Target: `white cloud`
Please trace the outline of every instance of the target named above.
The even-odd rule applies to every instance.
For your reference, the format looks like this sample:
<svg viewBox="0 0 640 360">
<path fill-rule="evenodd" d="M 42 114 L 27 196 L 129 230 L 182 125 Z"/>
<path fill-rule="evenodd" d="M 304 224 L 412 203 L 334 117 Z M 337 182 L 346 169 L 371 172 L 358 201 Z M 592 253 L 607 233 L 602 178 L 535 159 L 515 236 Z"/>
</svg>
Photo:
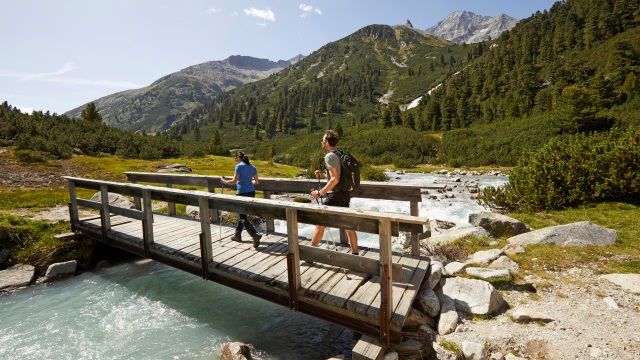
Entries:
<svg viewBox="0 0 640 360">
<path fill-rule="evenodd" d="M 207 14 L 210 14 L 220 12 L 222 11 L 222 8 L 208 8 L 206 11 Z"/>
<path fill-rule="evenodd" d="M 17 79 L 23 81 L 35 81 L 56 83 L 82 85 L 117 88 L 139 88 L 145 86 L 133 82 L 125 81 L 101 80 L 95 80 L 80 78 L 74 78 L 64 77 L 60 76 L 78 68 L 72 63 L 66 63 L 59 69 L 51 72 L 41 73 L 32 73 L 0 72 L 0 77 Z"/>
<path fill-rule="evenodd" d="M 32 114 L 35 109 L 31 107 L 25 107 L 18 104 L 14 104 L 13 106 L 17 108 L 17 109 L 23 113 L 28 114 Z"/>
<path fill-rule="evenodd" d="M 247 9 L 243 9 L 243 11 L 246 15 L 256 17 L 262 19 L 266 21 L 269 21 L 276 22 L 275 15 L 269 8 L 265 9 L 264 10 L 251 7 L 251 8 Z"/>
<path fill-rule="evenodd" d="M 318 15 L 322 15 L 322 11 L 318 8 L 315 8 L 311 5 L 303 3 L 299 3 L 299 8 L 302 12 L 299 16 L 303 18 L 313 13 L 314 12 L 318 14 Z"/>
</svg>

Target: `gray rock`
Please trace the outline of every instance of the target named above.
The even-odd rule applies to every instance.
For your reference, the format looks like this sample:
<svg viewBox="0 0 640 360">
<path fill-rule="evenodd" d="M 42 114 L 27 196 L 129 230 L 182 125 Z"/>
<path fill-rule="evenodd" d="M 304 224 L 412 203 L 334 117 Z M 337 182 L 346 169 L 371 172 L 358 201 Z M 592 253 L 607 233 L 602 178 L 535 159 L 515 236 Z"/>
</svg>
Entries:
<svg viewBox="0 0 640 360">
<path fill-rule="evenodd" d="M 507 353 L 509 354 L 505 355 L 504 360 L 528 360 L 525 358 L 516 356 L 511 353 Z"/>
<path fill-rule="evenodd" d="M 417 329 L 419 326 L 424 325 L 432 326 L 435 325 L 434 320 L 425 314 L 421 311 L 414 308 L 411 308 L 404 322 L 403 329 Z"/>
<path fill-rule="evenodd" d="M 18 289 L 26 286 L 30 284 L 34 277 L 35 273 L 35 269 L 32 265 L 18 264 L 8 268 L 4 270 L 0 271 L 0 292 L 4 291 L 8 291 Z"/>
<path fill-rule="evenodd" d="M 525 250 L 524 246 L 517 244 L 508 244 L 504 247 L 503 248 L 503 252 L 508 255 L 513 255 L 521 253 L 525 253 L 526 250 Z"/>
<path fill-rule="evenodd" d="M 251 351 L 252 347 L 249 345 L 239 342 L 226 342 L 221 345 L 220 354 L 220 360 L 251 360 L 253 359 Z"/>
<path fill-rule="evenodd" d="M 504 256 L 501 256 L 490 264 L 489 268 L 493 269 L 504 270 L 509 270 L 512 274 L 515 273 L 519 272 L 519 265 L 508 257 L 503 255 Z"/>
<path fill-rule="evenodd" d="M 462 351 L 465 359 L 470 360 L 484 360 L 487 358 L 487 354 L 484 345 L 478 343 L 467 341 L 462 341 Z"/>
<path fill-rule="evenodd" d="M 500 270 L 496 269 L 491 269 L 474 267 L 470 267 L 465 269 L 466 273 L 469 275 L 480 278 L 484 280 L 498 280 L 502 279 L 509 280 L 513 278 L 509 270 L 501 269 Z"/>
<path fill-rule="evenodd" d="M 544 228 L 515 236 L 508 239 L 509 244 L 518 244 L 523 245 L 549 243 L 556 244 L 562 246 L 585 246 L 589 245 L 600 246 L 605 246 L 614 244 L 617 237 L 616 231 L 599 226 L 587 221 Z"/>
<path fill-rule="evenodd" d="M 538 312 L 531 309 L 525 308 L 515 308 L 510 314 L 511 318 L 516 322 L 521 323 L 526 323 L 534 321 L 544 322 L 545 323 L 555 320 L 546 315 Z"/>
<path fill-rule="evenodd" d="M 0 266 L 7 262 L 9 255 L 9 251 L 10 250 L 2 248 L 4 249 L 0 249 Z"/>
<path fill-rule="evenodd" d="M 422 347 L 422 343 L 419 341 L 413 339 L 409 339 L 400 343 L 394 347 L 394 350 L 401 353 L 417 353 L 421 351 Z"/>
<path fill-rule="evenodd" d="M 501 256 L 504 252 L 500 249 L 491 249 L 489 250 L 479 251 L 473 254 L 467 259 L 466 263 L 472 265 L 478 265 L 485 266 L 489 264 Z"/>
<path fill-rule="evenodd" d="M 429 288 L 434 289 L 435 287 L 439 282 L 443 274 L 444 268 L 443 264 L 441 262 L 437 261 L 431 261 L 430 268 L 430 273 L 428 281 L 428 284 Z"/>
<path fill-rule="evenodd" d="M 188 205 L 187 204 L 185 212 L 187 216 L 195 219 L 199 219 L 199 212 L 200 208 L 196 206 Z"/>
<path fill-rule="evenodd" d="M 489 358 L 491 360 L 504 360 L 504 355 L 500 352 L 495 352 L 491 354 Z"/>
<path fill-rule="evenodd" d="M 497 313 L 505 307 L 506 303 L 499 292 L 489 283 L 481 280 L 460 278 L 447 278 L 441 280 L 442 292 L 444 296 L 453 299 L 456 309 L 461 312 L 479 315 L 492 314 Z"/>
<path fill-rule="evenodd" d="M 398 360 L 399 358 L 399 354 L 395 351 L 389 351 L 384 355 L 383 360 Z"/>
<path fill-rule="evenodd" d="M 481 227 L 488 231 L 493 237 L 512 236 L 524 233 L 529 231 L 528 227 L 520 221 L 504 215 L 490 212 L 473 213 L 469 215 L 469 221 L 472 225 Z"/>
<path fill-rule="evenodd" d="M 55 279 L 74 275 L 76 270 L 77 264 L 77 260 L 72 260 L 70 261 L 52 264 L 49 266 L 45 274 L 43 281 L 47 282 Z"/>
<path fill-rule="evenodd" d="M 433 317 L 437 317 L 440 312 L 440 304 L 438 298 L 436 294 L 432 289 L 426 288 L 422 288 L 420 291 L 416 302 L 419 309 L 423 311 L 427 315 Z"/>
<path fill-rule="evenodd" d="M 441 220 L 434 219 L 429 221 L 430 228 L 432 232 L 436 233 L 440 233 L 444 231 L 452 228 L 456 225 L 455 223 Z"/>
<path fill-rule="evenodd" d="M 450 276 L 455 274 L 462 270 L 466 265 L 466 263 L 455 262 L 451 262 L 445 266 L 445 274 Z"/>
<path fill-rule="evenodd" d="M 460 239 L 469 236 L 485 237 L 489 237 L 490 235 L 485 229 L 478 227 L 458 227 L 439 233 L 432 233 L 431 237 L 425 240 L 429 243 L 424 245 L 434 244 L 439 245 L 451 243 L 458 239 Z"/>
<path fill-rule="evenodd" d="M 451 333 L 455 331 L 459 320 L 459 316 L 456 310 L 454 301 L 449 297 L 443 294 L 441 290 L 439 290 L 436 293 L 439 299 L 441 307 L 440 316 L 437 328 L 439 335 L 445 335 Z"/>
<path fill-rule="evenodd" d="M 604 301 L 611 310 L 619 310 L 619 306 L 618 305 L 613 298 L 609 297 L 605 297 L 604 300 Z"/>
<path fill-rule="evenodd" d="M 109 204 L 113 206 L 118 207 L 130 209 L 134 209 L 134 204 L 130 200 L 124 196 L 116 193 L 108 193 Z M 101 202 L 101 192 L 97 192 L 89 199 L 92 201 Z"/>
<path fill-rule="evenodd" d="M 613 283 L 632 293 L 640 294 L 640 274 L 619 274 L 616 273 L 612 274 L 607 274 L 599 277 Z"/>
</svg>

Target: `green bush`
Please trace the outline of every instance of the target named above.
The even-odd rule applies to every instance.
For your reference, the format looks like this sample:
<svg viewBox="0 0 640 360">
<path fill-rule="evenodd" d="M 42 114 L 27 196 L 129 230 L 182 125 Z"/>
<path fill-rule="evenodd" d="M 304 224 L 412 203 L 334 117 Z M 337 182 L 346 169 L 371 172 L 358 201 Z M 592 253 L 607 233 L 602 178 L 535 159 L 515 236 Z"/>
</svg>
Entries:
<svg viewBox="0 0 640 360">
<path fill-rule="evenodd" d="M 380 169 L 367 164 L 361 167 L 361 176 L 362 180 L 377 181 L 388 181 L 389 178 L 384 171 Z"/>
<path fill-rule="evenodd" d="M 631 203 L 640 203 L 640 173 L 637 166 L 640 161 L 640 128 L 639 129 L 615 130 L 605 133 L 590 135 L 581 134 L 553 139 L 537 152 L 525 155 L 511 173 L 509 183 L 502 189 L 486 188 L 478 198 L 485 204 L 521 211 L 534 211 L 548 209 L 560 209 L 588 202 L 605 201 L 621 201 Z"/>
<path fill-rule="evenodd" d="M 38 163 L 47 162 L 48 158 L 47 154 L 39 151 L 29 150 L 18 150 L 14 152 L 18 160 L 24 163 Z"/>
</svg>

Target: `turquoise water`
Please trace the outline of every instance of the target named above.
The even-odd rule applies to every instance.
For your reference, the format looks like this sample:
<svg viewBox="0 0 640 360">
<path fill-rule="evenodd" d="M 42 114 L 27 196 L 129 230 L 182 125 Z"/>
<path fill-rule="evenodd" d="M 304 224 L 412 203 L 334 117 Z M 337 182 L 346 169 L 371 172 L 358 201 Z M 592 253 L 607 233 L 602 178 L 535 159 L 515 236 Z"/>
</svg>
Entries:
<svg viewBox="0 0 640 360">
<path fill-rule="evenodd" d="M 35 286 L 10 294 L 0 295 L 0 359 L 216 359 L 220 343 L 228 341 L 241 341 L 255 345 L 261 359 L 326 359 L 329 355 L 350 351 L 351 333 L 338 326 L 322 321 L 180 271 L 155 262 L 138 262 L 118 265 L 95 272 L 87 272 L 73 278 L 45 285 Z"/>
</svg>

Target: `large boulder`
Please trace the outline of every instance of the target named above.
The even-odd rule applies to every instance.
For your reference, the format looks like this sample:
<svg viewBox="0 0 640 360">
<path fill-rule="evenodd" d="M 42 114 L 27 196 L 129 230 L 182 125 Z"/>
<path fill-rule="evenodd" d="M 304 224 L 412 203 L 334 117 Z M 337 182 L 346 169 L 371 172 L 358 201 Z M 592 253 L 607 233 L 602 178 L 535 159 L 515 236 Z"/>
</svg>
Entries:
<svg viewBox="0 0 640 360">
<path fill-rule="evenodd" d="M 432 233 L 432 237 L 422 240 L 427 242 L 426 246 L 432 244 L 440 245 L 452 243 L 456 240 L 469 236 L 485 237 L 489 237 L 490 235 L 485 229 L 478 227 L 457 227 L 452 229 L 444 231 L 440 233 Z"/>
<path fill-rule="evenodd" d="M 587 221 L 573 223 L 544 228 L 515 236 L 508 239 L 508 243 L 523 245 L 550 243 L 562 246 L 585 246 L 589 245 L 598 246 L 614 245 L 617 235 L 616 231 L 599 226 Z"/>
<path fill-rule="evenodd" d="M 108 200 L 110 205 L 117 207 L 130 209 L 134 209 L 134 204 L 126 197 L 122 195 L 115 193 L 108 193 Z M 92 201 L 101 202 L 101 192 L 97 192 L 89 199 Z"/>
<path fill-rule="evenodd" d="M 18 264 L 1 271 L 0 272 L 0 292 L 4 291 L 8 291 L 18 289 L 26 286 L 30 284 L 34 277 L 35 273 L 35 269 L 32 265 Z"/>
<path fill-rule="evenodd" d="M 601 278 L 611 282 L 630 292 L 640 294 L 640 274 L 608 274 L 600 276 Z"/>
<path fill-rule="evenodd" d="M 46 282 L 65 277 L 74 275 L 76 270 L 77 264 L 77 260 L 72 260 L 70 261 L 52 264 L 49 266 L 45 274 L 43 281 Z"/>
<path fill-rule="evenodd" d="M 504 256 L 501 256 L 490 264 L 488 268 L 501 270 L 501 269 L 505 270 L 509 270 L 512 274 L 519 272 L 519 265 L 508 257 L 503 255 Z"/>
<path fill-rule="evenodd" d="M 454 301 L 455 307 L 458 311 L 469 314 L 483 315 L 494 314 L 499 312 L 505 308 L 507 304 L 499 292 L 490 283 L 480 280 L 461 278 L 455 277 L 453 278 L 446 278 L 441 280 L 442 292 L 444 296 L 450 298 Z"/>
<path fill-rule="evenodd" d="M 500 249 L 490 249 L 488 250 L 484 250 L 478 251 L 470 256 L 465 263 L 471 265 L 479 265 L 484 266 L 488 265 L 492 262 L 500 257 L 504 252 Z"/>
<path fill-rule="evenodd" d="M 474 213 L 469 215 L 469 221 L 472 225 L 481 227 L 488 231 L 493 237 L 512 236 L 524 233 L 529 231 L 528 227 L 520 221 L 504 215 L 492 212 L 481 212 L 479 213 Z"/>
<path fill-rule="evenodd" d="M 248 345 L 241 342 L 227 342 L 222 344 L 220 350 L 220 360 L 252 360 L 252 346 Z"/>
<path fill-rule="evenodd" d="M 416 300 L 417 307 L 429 316 L 434 318 L 438 316 L 440 312 L 440 304 L 437 296 L 433 290 L 429 288 L 422 288 L 420 291 Z"/>
<path fill-rule="evenodd" d="M 438 261 L 433 260 L 430 264 L 430 272 L 428 280 L 428 286 L 430 289 L 434 289 L 435 287 L 439 282 L 443 274 L 444 267 L 442 263 Z"/>
<path fill-rule="evenodd" d="M 440 315 L 437 327 L 437 330 L 440 335 L 445 335 L 453 332 L 456 330 L 458 321 L 459 321 L 459 316 L 456 310 L 455 304 L 453 299 L 448 296 L 444 295 L 440 288 L 436 293 L 438 297 L 441 307 L 440 311 Z"/>
<path fill-rule="evenodd" d="M 471 276 L 485 280 L 490 281 L 494 281 L 503 280 L 507 281 L 512 279 L 511 271 L 504 269 L 493 269 L 474 267 L 470 267 L 465 269 L 466 273 Z"/>
</svg>

